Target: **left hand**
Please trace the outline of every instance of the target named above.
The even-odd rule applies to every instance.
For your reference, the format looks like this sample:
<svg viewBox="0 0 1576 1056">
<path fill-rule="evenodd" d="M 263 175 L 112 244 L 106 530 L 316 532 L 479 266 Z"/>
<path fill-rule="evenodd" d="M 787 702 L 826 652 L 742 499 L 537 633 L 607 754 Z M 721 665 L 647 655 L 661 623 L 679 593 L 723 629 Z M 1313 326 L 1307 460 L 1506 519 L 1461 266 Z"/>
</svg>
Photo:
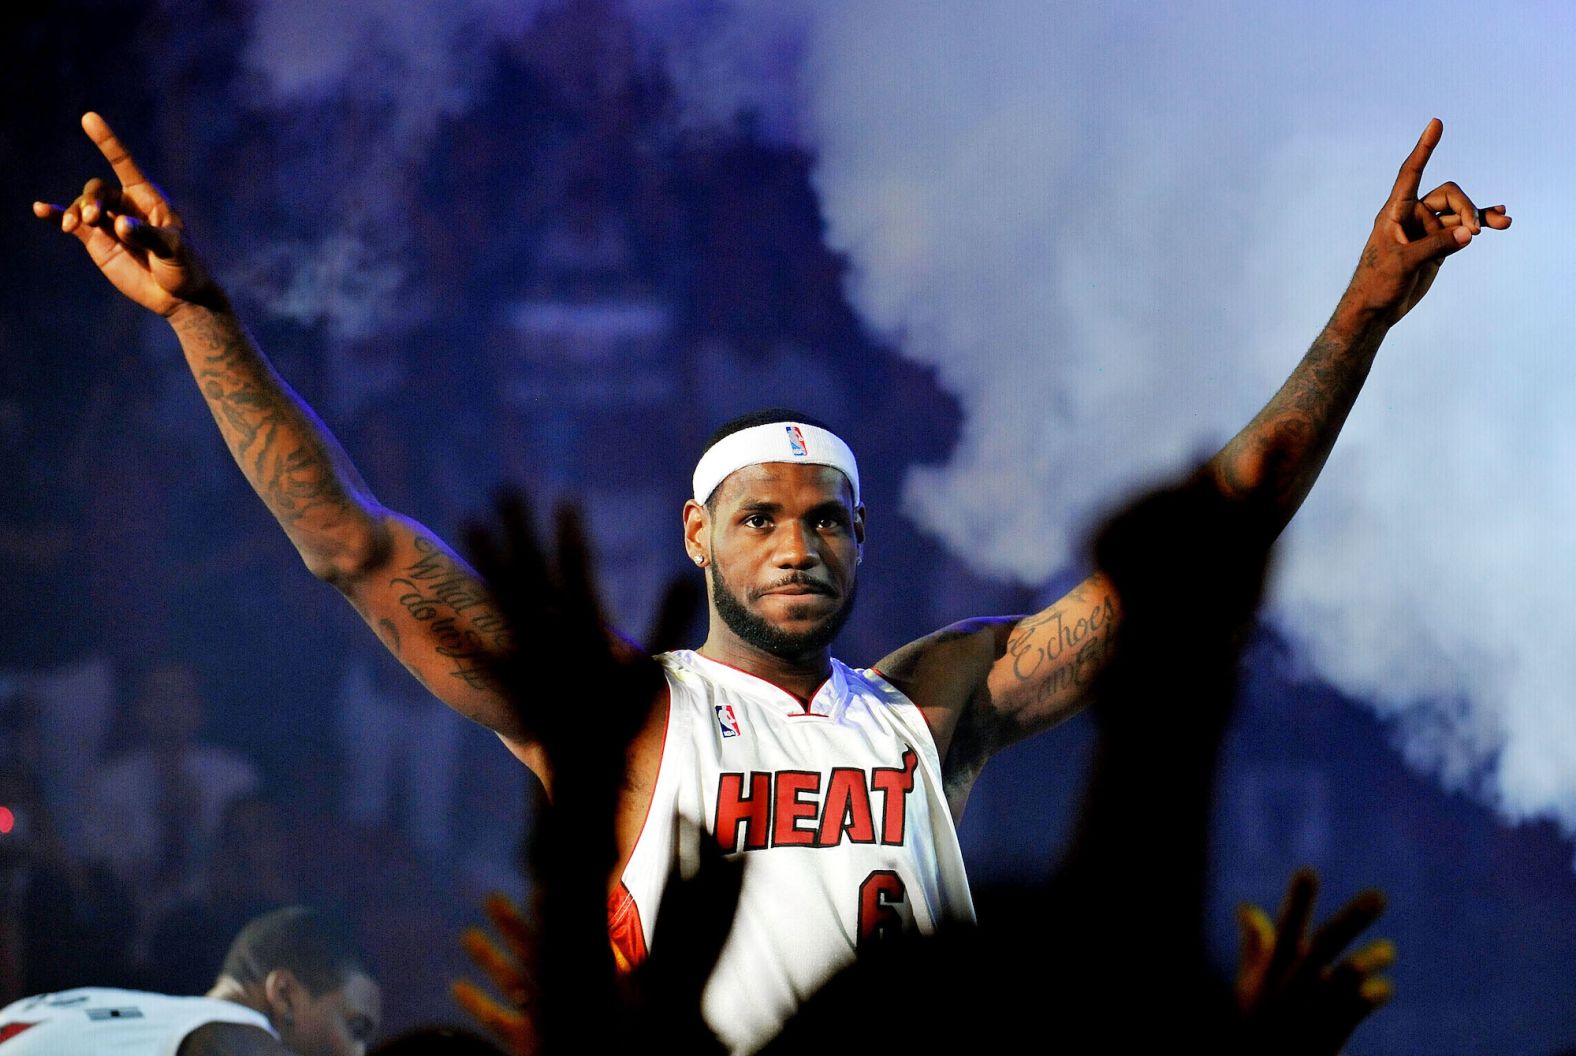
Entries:
<svg viewBox="0 0 1576 1056">
<path fill-rule="evenodd" d="M 1480 210 L 1457 184 L 1447 181 L 1419 199 L 1418 194 L 1424 168 L 1442 136 L 1442 121 L 1432 118 L 1400 170 L 1389 198 L 1380 211 L 1341 305 L 1388 326 L 1402 318 L 1427 292 L 1444 258 L 1468 245 L 1484 228 L 1504 230 L 1512 223 L 1503 204 Z"/>
<path fill-rule="evenodd" d="M 492 673 L 517 710 L 519 722 L 545 754 L 551 776 L 550 797 L 558 804 L 566 784 L 593 797 L 584 807 L 594 812 L 594 825 L 611 827 L 612 804 L 623 788 L 627 750 L 649 717 L 654 700 L 667 688 L 662 667 L 650 654 L 608 627 L 594 582 L 586 525 L 573 507 L 561 507 L 556 518 L 556 548 L 549 554 L 538 539 L 526 495 L 507 491 L 497 497 L 496 531 L 476 523 L 465 530 L 465 540 L 475 567 L 493 591 L 516 645 L 513 652 L 494 661 Z M 699 604 L 698 591 L 689 579 L 676 579 L 667 586 L 648 645 L 657 653 L 676 647 Z M 597 686 L 596 736 L 587 736 L 588 711 L 564 703 L 579 699 L 582 686 Z"/>
</svg>

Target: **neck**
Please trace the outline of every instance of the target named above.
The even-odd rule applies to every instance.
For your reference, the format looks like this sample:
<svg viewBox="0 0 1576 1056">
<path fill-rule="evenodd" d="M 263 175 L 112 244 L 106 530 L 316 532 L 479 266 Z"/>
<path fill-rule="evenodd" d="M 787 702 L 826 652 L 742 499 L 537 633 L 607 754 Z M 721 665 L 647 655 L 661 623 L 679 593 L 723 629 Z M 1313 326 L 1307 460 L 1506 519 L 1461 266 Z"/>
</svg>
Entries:
<svg viewBox="0 0 1576 1056">
<path fill-rule="evenodd" d="M 215 999 L 231 1001 L 268 1016 L 268 1009 L 260 994 L 253 992 L 231 977 L 221 975 L 212 987 L 204 996 Z"/>
<path fill-rule="evenodd" d="M 742 670 L 777 686 L 802 701 L 808 701 L 830 675 L 830 648 L 826 647 L 804 654 L 786 658 L 765 651 L 719 629 L 715 622 L 708 638 L 698 651 L 700 655 Z"/>
</svg>

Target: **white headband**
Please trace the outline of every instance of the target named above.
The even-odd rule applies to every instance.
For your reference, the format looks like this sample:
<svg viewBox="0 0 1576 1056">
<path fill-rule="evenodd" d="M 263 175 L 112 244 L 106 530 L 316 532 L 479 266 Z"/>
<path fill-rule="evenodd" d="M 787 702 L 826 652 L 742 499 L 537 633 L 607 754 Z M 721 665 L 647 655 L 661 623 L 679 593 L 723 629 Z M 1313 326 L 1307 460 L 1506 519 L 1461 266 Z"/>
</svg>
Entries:
<svg viewBox="0 0 1576 1056">
<path fill-rule="evenodd" d="M 726 477 L 740 468 L 763 463 L 802 463 L 828 466 L 841 471 L 851 484 L 854 506 L 860 503 L 859 475 L 853 453 L 844 441 L 828 430 L 812 425 L 784 421 L 751 427 L 730 434 L 709 448 L 699 461 L 692 478 L 695 501 L 704 503 Z"/>
</svg>

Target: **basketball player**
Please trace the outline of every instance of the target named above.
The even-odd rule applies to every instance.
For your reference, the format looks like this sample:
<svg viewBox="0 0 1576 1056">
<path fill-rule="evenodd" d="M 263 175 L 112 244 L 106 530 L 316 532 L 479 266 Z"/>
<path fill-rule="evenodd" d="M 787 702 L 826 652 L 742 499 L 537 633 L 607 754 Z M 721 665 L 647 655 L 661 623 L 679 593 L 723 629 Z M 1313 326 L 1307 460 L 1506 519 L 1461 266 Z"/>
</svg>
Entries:
<svg viewBox="0 0 1576 1056">
<path fill-rule="evenodd" d="M 180 997 L 119 989 L 83 988 L 23 998 L 0 1010 L 0 1056 L 322 1056 L 362 1056 L 381 1016 L 381 993 L 347 938 L 312 910 L 297 906 L 272 911 L 249 922 L 234 939 L 214 986 L 203 997 Z"/>
<path fill-rule="evenodd" d="M 619 823 L 620 864 L 610 882 L 610 924 L 619 958 L 638 962 L 654 937 L 657 889 L 676 854 L 674 817 L 689 818 L 748 861 L 739 918 L 705 996 L 707 1021 L 736 1050 L 758 1047 L 794 1007 L 865 941 L 913 925 L 922 930 L 973 913 L 953 825 L 977 773 L 994 752 L 1082 708 L 1122 610 L 1110 582 L 1095 574 L 1039 614 L 964 621 L 899 649 L 865 671 L 832 660 L 828 646 L 851 606 L 867 522 L 857 464 L 846 442 L 825 426 L 790 411 L 733 422 L 701 455 L 683 511 L 683 546 L 707 578 L 711 628 L 701 648 L 666 655 L 667 688 L 631 745 Z M 245 330 L 183 231 L 181 220 L 102 119 L 89 112 L 82 126 L 111 164 L 119 186 L 95 178 L 66 206 L 35 202 L 35 213 L 77 238 L 117 290 L 168 320 L 233 456 L 314 573 L 340 590 L 389 649 L 443 701 L 491 729 L 552 791 L 556 777 L 540 745 L 489 676 L 490 661 L 513 649 L 505 622 L 472 568 L 423 525 L 378 503 L 327 428 L 277 374 Z M 1435 119 L 1405 160 L 1330 321 L 1271 402 L 1203 470 L 1207 478 L 1279 531 L 1311 487 L 1390 327 L 1423 298 L 1445 257 L 1511 221 L 1501 205 L 1482 211 L 1452 182 L 1419 196 L 1422 171 L 1443 130 Z"/>
</svg>

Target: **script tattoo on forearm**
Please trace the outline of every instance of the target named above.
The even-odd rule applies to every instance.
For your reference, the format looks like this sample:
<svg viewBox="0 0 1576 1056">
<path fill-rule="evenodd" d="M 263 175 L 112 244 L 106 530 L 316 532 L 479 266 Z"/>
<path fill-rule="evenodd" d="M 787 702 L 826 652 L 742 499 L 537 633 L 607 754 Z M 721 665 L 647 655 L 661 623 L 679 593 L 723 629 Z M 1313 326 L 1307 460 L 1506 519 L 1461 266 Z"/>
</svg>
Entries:
<svg viewBox="0 0 1576 1056">
<path fill-rule="evenodd" d="M 340 515 L 353 505 L 346 483 L 347 467 L 338 465 L 323 426 L 273 371 L 234 316 L 213 313 L 188 327 L 182 335 L 197 343 L 188 353 L 195 378 L 238 465 L 275 517 L 290 531 L 315 514 Z"/>
<path fill-rule="evenodd" d="M 1078 607 L 1067 613 L 1060 606 L 1027 618 L 1017 625 L 1007 643 L 1007 653 L 1012 659 L 1014 674 L 1021 683 L 1038 682 L 1034 695 L 1035 701 L 1044 702 L 1064 692 L 1085 690 L 1103 665 L 1109 651 L 1117 620 L 1116 603 L 1109 593 L 1092 606 L 1081 590 L 1070 598 Z"/>
<path fill-rule="evenodd" d="M 513 643 L 507 621 L 487 597 L 480 582 L 431 539 L 417 535 L 414 542 L 419 558 L 400 569 L 388 584 L 398 592 L 397 600 L 414 622 L 421 624 L 436 653 L 453 663 L 447 674 L 476 689 L 495 690 L 499 689 L 492 667 L 498 658 L 512 651 Z"/>
</svg>

